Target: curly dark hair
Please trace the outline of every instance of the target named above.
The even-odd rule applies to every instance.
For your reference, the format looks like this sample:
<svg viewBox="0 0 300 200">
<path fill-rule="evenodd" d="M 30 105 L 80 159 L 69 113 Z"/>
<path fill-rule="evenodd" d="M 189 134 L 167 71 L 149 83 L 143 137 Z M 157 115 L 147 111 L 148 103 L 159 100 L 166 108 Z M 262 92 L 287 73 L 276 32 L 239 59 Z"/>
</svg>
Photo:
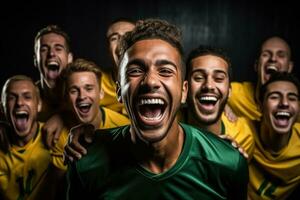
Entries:
<svg viewBox="0 0 300 200">
<path fill-rule="evenodd" d="M 221 58 L 226 62 L 228 66 L 228 70 L 229 80 L 231 80 L 232 74 L 231 60 L 230 59 L 224 49 L 218 47 L 206 45 L 200 45 L 200 46 L 192 50 L 189 54 L 186 61 L 187 71 L 186 75 L 188 76 L 190 72 L 191 68 L 191 61 L 195 58 L 202 56 L 211 55 L 216 56 Z M 187 76 L 186 79 L 188 78 Z"/>
<path fill-rule="evenodd" d="M 159 39 L 163 40 L 167 42 L 175 48 L 177 49 L 181 56 L 182 63 L 181 63 L 183 78 L 185 77 L 185 65 L 183 61 L 184 56 L 183 49 L 181 42 L 181 30 L 176 26 L 167 22 L 167 21 L 159 19 L 148 19 L 144 20 L 139 20 L 136 22 L 136 26 L 132 31 L 127 33 L 122 37 L 117 49 L 121 61 L 126 51 L 135 43 L 141 40 L 152 39 Z"/>
</svg>

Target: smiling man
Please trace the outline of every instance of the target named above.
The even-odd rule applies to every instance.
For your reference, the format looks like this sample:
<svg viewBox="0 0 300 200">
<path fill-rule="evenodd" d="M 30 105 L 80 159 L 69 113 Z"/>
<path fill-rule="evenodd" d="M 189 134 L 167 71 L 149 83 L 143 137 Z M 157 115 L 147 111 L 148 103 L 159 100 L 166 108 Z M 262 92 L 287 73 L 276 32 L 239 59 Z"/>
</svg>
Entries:
<svg viewBox="0 0 300 200">
<path fill-rule="evenodd" d="M 250 176 L 249 195 L 253 200 L 257 199 L 261 199 L 265 200 L 270 199 L 286 199 L 299 184 L 300 182 L 300 162 L 299 158 L 300 154 L 299 148 L 300 132 L 300 128 L 299 124 L 295 124 L 299 110 L 299 91 L 300 87 L 299 82 L 293 75 L 284 73 L 277 73 L 272 75 L 270 79 L 261 87 L 260 94 L 261 106 L 263 115 L 258 134 L 255 135 L 256 147 L 253 158 L 249 167 Z"/>
<path fill-rule="evenodd" d="M 58 79 L 62 71 L 66 67 L 68 63 L 72 62 L 73 56 L 70 50 L 70 39 L 66 32 L 65 32 L 59 27 L 55 25 L 49 25 L 38 32 L 35 38 L 34 43 L 34 64 L 38 69 L 40 73 L 40 80 L 37 84 L 39 88 L 41 93 L 42 105 L 42 109 L 38 116 L 40 121 L 45 122 L 54 114 L 58 113 L 60 106 L 60 97 L 57 95 L 60 94 L 59 87 L 56 87 Z"/>
<path fill-rule="evenodd" d="M 291 50 L 289 46 L 286 41 L 279 37 L 272 37 L 265 40 L 261 46 L 259 55 L 257 60 L 254 66 L 255 71 L 257 74 L 257 80 L 256 84 L 249 82 L 237 83 L 239 82 L 234 82 L 231 84 L 232 88 L 232 94 L 228 101 L 229 106 L 230 106 L 236 115 L 246 117 L 251 120 L 260 121 L 261 116 L 262 116 L 259 104 L 258 96 L 260 87 L 269 79 L 271 74 L 275 72 L 286 72 L 290 73 L 293 68 L 293 63 L 291 59 Z"/>
<path fill-rule="evenodd" d="M 54 199 L 57 182 L 50 182 L 51 180 L 56 181 L 59 176 L 52 169 L 50 164 L 51 158 L 50 152 L 45 147 L 42 142 L 40 130 L 42 125 L 37 120 L 37 116 L 38 112 L 41 108 L 41 103 L 38 89 L 30 78 L 22 75 L 17 75 L 7 80 L 3 88 L 1 97 L 2 99 L 4 110 L 7 120 L 11 127 L 11 131 L 6 133 L 9 143 L 8 152 L 0 151 L 0 199 L 39 199 Z M 45 184 L 49 184 L 46 193 L 43 193 Z M 55 173 L 51 179 L 50 171 Z"/>
<path fill-rule="evenodd" d="M 191 124 L 209 131 L 217 135 L 229 135 L 239 144 L 243 147 L 251 157 L 254 147 L 254 142 L 252 134 L 255 130 L 251 123 L 245 117 L 240 117 L 234 122 L 229 121 L 225 115 L 223 115 L 224 108 L 231 91 L 230 85 L 231 67 L 231 63 L 225 52 L 222 49 L 210 46 L 201 46 L 193 50 L 192 50 L 188 57 L 187 62 L 188 97 L 188 122 Z"/>
<path fill-rule="evenodd" d="M 93 142 L 87 146 L 87 155 L 82 157 L 79 161 L 72 163 L 68 172 L 69 185 L 68 190 L 68 199 L 86 198 L 91 199 L 207 199 L 246 199 L 246 192 L 248 180 L 247 162 L 231 145 L 211 134 L 207 134 L 188 125 L 177 123 L 176 115 L 181 103 L 185 102 L 187 91 L 187 83 L 184 79 L 185 75 L 185 70 L 182 47 L 180 41 L 180 33 L 177 27 L 170 24 L 165 21 L 154 19 L 149 19 L 138 22 L 135 29 L 123 37 L 120 44 L 121 55 L 120 59 L 118 91 L 119 99 L 124 103 L 131 121 L 131 125 L 109 130 L 96 131 Z"/>
</svg>

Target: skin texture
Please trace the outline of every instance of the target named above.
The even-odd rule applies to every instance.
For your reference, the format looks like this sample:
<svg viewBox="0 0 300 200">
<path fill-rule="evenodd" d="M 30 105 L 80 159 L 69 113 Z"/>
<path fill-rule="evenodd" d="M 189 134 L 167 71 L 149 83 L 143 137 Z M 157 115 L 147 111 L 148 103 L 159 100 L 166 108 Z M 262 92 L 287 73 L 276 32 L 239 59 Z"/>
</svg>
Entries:
<svg viewBox="0 0 300 200">
<path fill-rule="evenodd" d="M 119 60 L 116 51 L 117 46 L 120 41 L 120 39 L 125 33 L 133 30 L 135 26 L 134 24 L 128 22 L 122 21 L 118 21 L 120 22 L 113 23 L 108 29 L 106 35 L 108 41 L 109 47 L 109 52 L 112 57 L 113 60 L 116 67 L 118 66 Z"/>
<path fill-rule="evenodd" d="M 59 76 L 62 70 L 66 67 L 68 63 L 72 62 L 73 58 L 66 45 L 66 42 L 64 37 L 60 35 L 54 33 L 50 33 L 44 35 L 40 37 L 36 44 L 35 49 L 35 65 L 38 67 L 40 74 L 42 85 L 43 87 L 54 88 L 55 86 L 57 77 Z M 53 68 L 51 66 L 57 66 Z"/>
<path fill-rule="evenodd" d="M 263 114 L 262 125 L 264 132 L 261 132 L 263 143 L 273 151 L 277 151 L 287 145 L 289 140 L 293 124 L 296 122 L 299 111 L 299 105 L 298 101 L 300 96 L 296 87 L 293 83 L 285 81 L 278 81 L 271 83 L 267 86 L 267 90 L 264 96 L 264 100 L 262 106 Z"/>
<path fill-rule="evenodd" d="M 93 72 L 74 72 L 68 79 L 67 85 L 68 91 L 68 99 L 70 103 L 73 113 L 76 113 L 77 118 L 80 123 L 88 123 L 94 125 L 94 127 L 99 127 L 101 120 L 101 114 L 99 108 L 98 102 L 99 102 L 103 95 L 103 94 L 100 90 L 97 77 Z"/>
<path fill-rule="evenodd" d="M 154 173 L 160 173 L 170 168 L 176 161 L 181 151 L 183 140 L 183 131 L 175 118 L 177 112 L 181 103 L 185 101 L 187 93 L 187 82 L 182 83 L 181 57 L 178 51 L 168 43 L 159 39 L 148 39 L 139 41 L 132 45 L 125 53 L 120 65 L 120 79 L 119 90 L 120 100 L 124 102 L 132 123 L 130 131 L 133 143 L 137 145 L 134 154 L 143 166 Z M 174 145 L 179 147 L 174 149 Z"/>
<path fill-rule="evenodd" d="M 201 127 L 209 127 L 213 133 L 221 133 L 221 120 L 220 118 L 230 92 L 229 76 L 228 71 L 228 65 L 225 60 L 219 57 L 211 55 L 204 55 L 206 56 L 195 57 L 191 62 L 191 71 L 188 77 L 189 95 L 188 95 L 189 111 L 191 112 L 190 116 L 192 116 L 192 123 L 197 125 Z"/>
<path fill-rule="evenodd" d="M 13 127 L 14 131 L 15 141 L 19 146 L 23 146 L 36 134 L 37 124 L 37 114 L 41 107 L 39 99 L 37 95 L 36 89 L 32 82 L 25 80 L 16 81 L 11 83 L 7 89 L 5 109 L 10 123 Z M 28 117 L 26 118 L 19 115 L 25 115 Z"/>
<path fill-rule="evenodd" d="M 259 85 L 263 84 L 269 79 L 272 72 L 273 71 L 287 72 L 291 72 L 293 67 L 293 62 L 289 59 L 291 59 L 291 53 L 289 45 L 283 40 L 281 38 L 277 37 L 271 37 L 263 43 L 261 47 L 261 51 L 257 62 L 257 65 L 255 65 L 255 71 L 257 72 Z"/>
</svg>

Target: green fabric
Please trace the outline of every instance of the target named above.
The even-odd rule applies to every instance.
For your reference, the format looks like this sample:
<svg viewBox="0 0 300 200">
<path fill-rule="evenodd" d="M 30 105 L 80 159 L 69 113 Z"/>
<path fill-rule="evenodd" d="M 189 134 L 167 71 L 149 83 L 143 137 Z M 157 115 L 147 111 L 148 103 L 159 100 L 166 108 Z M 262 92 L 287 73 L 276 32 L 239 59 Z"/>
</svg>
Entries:
<svg viewBox="0 0 300 200">
<path fill-rule="evenodd" d="M 143 200 L 152 199 L 202 199 L 206 200 L 229 199 L 246 199 L 248 178 L 248 172 L 247 161 L 228 143 L 218 138 L 211 133 L 200 130 L 188 125 L 182 124 L 185 134 L 185 140 L 182 152 L 175 165 L 167 171 L 161 174 L 153 174 L 137 164 L 132 156 L 130 152 L 131 145 L 129 131 L 129 126 L 108 130 L 99 130 L 94 141 L 88 148 L 88 154 L 80 160 L 69 167 L 68 174 L 69 187 L 68 190 L 68 199 L 139 199 Z"/>
</svg>

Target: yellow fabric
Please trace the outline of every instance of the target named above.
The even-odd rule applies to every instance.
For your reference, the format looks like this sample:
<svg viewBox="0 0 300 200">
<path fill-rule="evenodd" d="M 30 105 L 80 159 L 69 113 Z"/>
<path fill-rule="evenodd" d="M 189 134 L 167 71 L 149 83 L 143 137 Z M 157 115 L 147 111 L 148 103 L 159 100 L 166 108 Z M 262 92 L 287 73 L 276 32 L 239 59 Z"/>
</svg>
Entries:
<svg viewBox="0 0 300 200">
<path fill-rule="evenodd" d="M 101 87 L 104 93 L 104 96 L 102 100 L 101 98 L 99 105 L 110 109 L 115 111 L 126 116 L 127 116 L 127 114 L 124 104 L 120 103 L 117 99 L 116 88 L 116 84 L 112 77 L 112 74 L 110 73 L 102 72 L 101 85 Z"/>
<path fill-rule="evenodd" d="M 41 124 L 37 134 L 37 135 L 23 147 L 21 147 L 14 145 L 10 148 L 9 152 L 5 154 L 0 150 L 0 199 L 6 200 L 27 199 L 34 191 L 38 190 L 44 180 L 46 175 L 48 166 L 50 162 L 50 153 L 43 144 L 40 131 L 41 129 Z"/>
<path fill-rule="evenodd" d="M 255 120 L 260 121 L 261 116 L 261 112 L 258 104 L 256 103 L 255 98 L 255 88 L 253 83 L 249 82 L 244 82 L 240 83 L 236 82 L 232 82 L 231 85 L 232 90 L 231 91 L 231 95 L 229 99 L 228 98 L 228 103 L 229 105 L 232 109 L 238 116 L 242 116 L 247 118 L 251 120 Z"/>
<path fill-rule="evenodd" d="M 253 135 L 255 133 L 255 129 L 253 124 L 248 120 L 247 119 L 242 117 L 238 117 L 238 120 L 235 122 L 230 122 L 223 112 L 222 117 L 222 121 L 225 127 L 225 134 L 230 136 L 235 139 L 235 141 L 241 145 L 248 154 L 249 156 L 249 161 L 251 157 L 252 157 L 255 145 L 255 143 Z"/>
<path fill-rule="evenodd" d="M 102 114 L 102 122 L 99 127 L 99 129 L 104 129 L 113 128 L 130 124 L 130 122 L 128 118 L 110 109 L 101 107 L 100 109 Z M 67 169 L 67 167 L 63 162 L 63 155 L 64 147 L 67 142 L 69 130 L 65 127 L 62 132 L 58 142 L 52 151 L 52 162 L 56 167 L 60 169 L 65 170 Z"/>
<path fill-rule="evenodd" d="M 277 154 L 273 155 L 266 151 L 260 142 L 257 135 L 255 135 L 256 148 L 255 149 L 253 158 L 249 166 L 249 195 L 253 200 L 260 199 L 264 200 L 275 199 L 285 199 L 297 186 L 300 182 L 300 124 L 298 123 L 293 126 L 292 134 L 287 146 L 283 149 Z"/>
</svg>

